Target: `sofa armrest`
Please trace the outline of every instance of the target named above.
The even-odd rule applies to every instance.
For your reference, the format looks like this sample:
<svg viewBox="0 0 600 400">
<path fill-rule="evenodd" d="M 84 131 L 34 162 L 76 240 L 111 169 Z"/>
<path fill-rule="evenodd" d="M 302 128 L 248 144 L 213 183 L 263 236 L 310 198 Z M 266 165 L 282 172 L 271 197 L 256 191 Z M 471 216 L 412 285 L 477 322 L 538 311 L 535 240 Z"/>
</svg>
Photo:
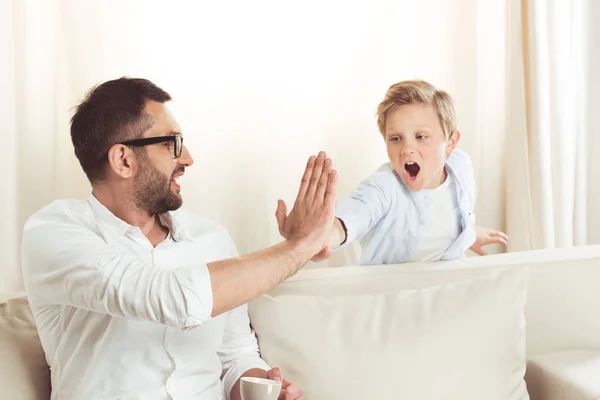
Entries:
<svg viewBox="0 0 600 400">
<path fill-rule="evenodd" d="M 551 353 L 530 358 L 527 364 L 526 381 L 531 400 L 600 400 L 600 351 L 571 351 Z"/>
</svg>

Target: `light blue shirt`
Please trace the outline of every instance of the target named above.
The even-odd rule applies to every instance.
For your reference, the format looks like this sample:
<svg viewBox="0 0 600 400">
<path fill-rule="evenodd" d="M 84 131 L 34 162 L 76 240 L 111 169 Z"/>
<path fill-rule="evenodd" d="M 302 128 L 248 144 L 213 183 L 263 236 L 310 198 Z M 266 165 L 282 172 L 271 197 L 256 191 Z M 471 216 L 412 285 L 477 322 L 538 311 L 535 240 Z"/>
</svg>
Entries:
<svg viewBox="0 0 600 400">
<path fill-rule="evenodd" d="M 409 262 L 427 225 L 430 202 L 427 191 L 412 191 L 405 187 L 400 178 L 394 171 L 390 163 L 385 163 L 359 184 L 358 189 L 348 197 L 338 202 L 336 217 L 342 220 L 347 230 L 347 238 L 342 248 L 354 240 L 359 240 L 362 248 L 361 265 L 395 264 Z M 465 252 L 475 241 L 476 235 L 473 227 L 475 218 L 474 211 L 477 193 L 472 164 L 469 156 L 464 151 L 456 150 L 446 160 L 446 169 L 455 179 L 456 197 L 459 205 L 461 232 L 445 252 L 441 260 L 451 260 L 465 257 Z"/>
</svg>

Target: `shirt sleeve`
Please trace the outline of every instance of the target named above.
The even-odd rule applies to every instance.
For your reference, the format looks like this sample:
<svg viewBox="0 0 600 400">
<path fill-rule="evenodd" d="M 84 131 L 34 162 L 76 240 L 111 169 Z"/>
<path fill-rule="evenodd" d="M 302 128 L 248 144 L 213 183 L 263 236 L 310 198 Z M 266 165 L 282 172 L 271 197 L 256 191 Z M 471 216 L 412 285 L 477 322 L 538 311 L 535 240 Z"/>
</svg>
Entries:
<svg viewBox="0 0 600 400">
<path fill-rule="evenodd" d="M 243 374 L 249 370 L 256 368 L 268 371 L 271 367 L 260 357 L 258 345 L 254 331 L 251 329 L 247 309 L 247 305 L 243 305 L 227 313 L 227 321 L 223 339 L 223 343 L 221 347 L 218 351 L 223 367 L 222 379 L 227 400 L 229 400 L 233 387 Z"/>
<path fill-rule="evenodd" d="M 91 229 L 82 226 L 63 212 L 55 211 L 42 211 L 29 219 L 24 227 L 22 243 L 22 262 L 26 288 L 31 299 L 38 304 L 69 306 L 118 317 L 154 322 L 180 328 L 191 328 L 211 319 L 213 298 L 209 272 L 205 264 L 188 265 L 167 270 L 142 262 L 133 254 L 107 243 Z"/>
<path fill-rule="evenodd" d="M 377 177 L 377 173 L 360 183 L 356 191 L 352 193 L 346 198 L 337 203 L 336 216 L 342 221 L 346 229 L 346 240 L 340 248 L 344 247 L 353 241 L 361 238 L 377 224 L 389 210 L 390 202 L 384 191 L 382 181 Z"/>
<path fill-rule="evenodd" d="M 223 366 L 222 380 L 226 397 L 226 400 L 230 400 L 231 392 L 235 384 L 246 371 L 257 368 L 267 371 L 271 368 L 260 356 L 259 349 L 255 333 L 251 328 L 248 313 L 248 306 L 245 304 L 232 310 L 227 313 L 227 320 L 224 332 L 223 341 L 218 353 Z M 238 255 L 237 249 L 231 236 L 227 233 L 225 237 L 229 245 L 230 256 L 234 257 Z"/>
</svg>

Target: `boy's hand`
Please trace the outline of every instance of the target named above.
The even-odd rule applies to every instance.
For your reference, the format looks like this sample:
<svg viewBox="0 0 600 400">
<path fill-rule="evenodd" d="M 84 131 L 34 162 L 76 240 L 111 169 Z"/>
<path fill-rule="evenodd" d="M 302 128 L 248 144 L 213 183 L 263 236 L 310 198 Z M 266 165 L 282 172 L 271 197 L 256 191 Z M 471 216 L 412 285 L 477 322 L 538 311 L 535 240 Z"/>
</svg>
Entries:
<svg viewBox="0 0 600 400">
<path fill-rule="evenodd" d="M 487 253 L 482 247 L 492 244 L 502 244 L 506 245 L 508 241 L 508 236 L 504 232 L 498 231 L 483 227 L 475 226 L 474 228 L 476 232 L 476 241 L 470 248 L 472 251 L 481 256 L 487 255 Z"/>
</svg>

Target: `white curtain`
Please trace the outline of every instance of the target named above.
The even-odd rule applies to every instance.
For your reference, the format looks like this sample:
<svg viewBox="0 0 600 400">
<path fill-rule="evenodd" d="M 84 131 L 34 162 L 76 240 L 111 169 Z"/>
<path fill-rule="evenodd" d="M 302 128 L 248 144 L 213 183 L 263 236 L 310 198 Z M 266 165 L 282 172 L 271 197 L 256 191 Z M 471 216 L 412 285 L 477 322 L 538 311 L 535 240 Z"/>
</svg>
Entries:
<svg viewBox="0 0 600 400">
<path fill-rule="evenodd" d="M 524 145 L 509 127 L 516 123 L 507 111 L 519 110 L 514 98 L 513 60 L 507 56 L 513 38 L 513 2 L 465 0 L 374 0 L 354 2 L 310 0 L 295 4 L 271 0 L 221 2 L 112 0 L 99 2 L 68 0 L 0 0 L 0 52 L 3 117 L 0 156 L 3 185 L 0 206 L 3 214 L 0 229 L 0 290 L 20 289 L 19 250 L 20 234 L 24 220 L 39 208 L 59 197 L 85 198 L 91 190 L 73 154 L 69 133 L 70 112 L 92 85 L 124 75 L 149 78 L 174 96 L 172 108 L 183 129 L 185 141 L 196 161 L 181 181 L 186 208 L 219 221 L 229 229 L 241 252 L 249 252 L 279 241 L 274 214 L 277 198 L 292 202 L 306 158 L 322 149 L 331 155 L 340 177 L 339 196 L 344 196 L 386 159 L 385 147 L 376 128 L 375 109 L 389 85 L 401 79 L 423 78 L 450 92 L 455 99 L 462 136 L 460 146 L 472 155 L 479 189 L 478 224 L 508 231 L 512 239 L 522 231 L 538 230 L 539 221 L 528 217 L 519 223 L 513 200 L 516 192 L 534 200 L 529 181 L 508 179 L 505 144 Z M 352 262 L 352 251 L 335 256 L 330 266 Z M 490 252 L 504 251 L 499 246 Z"/>
<path fill-rule="evenodd" d="M 568 1 L 556 0 L 514 0 L 509 3 L 510 39 L 507 47 L 509 56 L 508 115 L 506 156 L 507 178 L 506 188 L 507 229 L 511 239 L 509 250 L 513 251 L 582 245 L 594 242 L 591 238 L 597 230 L 598 215 L 589 199 L 599 196 L 592 183 L 600 177 L 600 169 L 590 163 L 600 146 L 600 142 L 593 140 L 594 130 L 590 128 L 591 118 L 600 104 L 590 95 L 591 75 L 589 67 L 593 53 L 592 2 L 587 0 Z"/>
</svg>

